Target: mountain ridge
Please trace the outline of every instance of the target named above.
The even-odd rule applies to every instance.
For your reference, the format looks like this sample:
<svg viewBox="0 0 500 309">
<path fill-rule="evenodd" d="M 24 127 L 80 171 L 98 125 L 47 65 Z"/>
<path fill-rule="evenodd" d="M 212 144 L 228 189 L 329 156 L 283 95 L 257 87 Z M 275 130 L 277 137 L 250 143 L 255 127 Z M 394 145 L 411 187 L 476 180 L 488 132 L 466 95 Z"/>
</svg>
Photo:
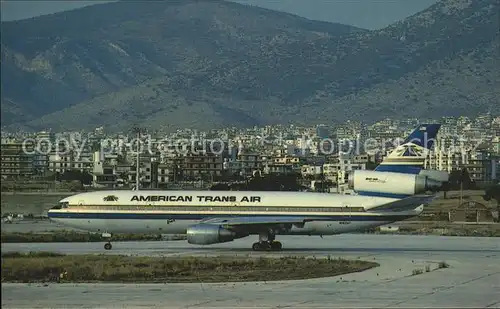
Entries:
<svg viewBox="0 0 500 309">
<path fill-rule="evenodd" d="M 2 41 L 2 72 L 13 78 L 2 82 L 2 125 L 12 129 L 87 129 L 104 124 L 111 130 L 125 130 L 133 124 L 170 130 L 182 127 L 206 129 L 230 125 L 252 126 L 272 123 L 359 120 L 406 116 L 441 115 L 457 112 L 477 113 L 498 102 L 499 63 L 493 59 L 498 50 L 498 4 L 493 0 L 476 1 L 460 0 L 441 1 L 425 10 L 380 30 L 371 31 L 343 25 L 312 21 L 286 13 L 223 1 L 201 2 L 192 0 L 180 3 L 172 1 L 160 2 L 139 8 L 134 2 L 118 2 L 101 4 L 30 20 L 9 22 L 7 39 Z M 75 32 L 72 27 L 80 28 L 87 23 L 86 16 L 96 14 L 97 6 L 101 17 L 112 7 L 114 15 L 103 21 L 98 16 L 90 28 Z M 56 28 L 68 16 L 76 17 L 63 31 L 47 30 Z M 17 40 L 13 33 L 19 33 L 19 28 L 29 28 L 27 40 Z M 449 73 L 460 69 L 461 74 L 471 74 L 474 78 L 458 78 Z M 469 90 L 469 95 L 456 96 L 462 86 Z M 446 106 L 445 98 L 453 98 L 454 109 Z M 415 103 L 426 107 L 415 112 Z M 485 101 L 479 105 L 470 100 Z"/>
</svg>

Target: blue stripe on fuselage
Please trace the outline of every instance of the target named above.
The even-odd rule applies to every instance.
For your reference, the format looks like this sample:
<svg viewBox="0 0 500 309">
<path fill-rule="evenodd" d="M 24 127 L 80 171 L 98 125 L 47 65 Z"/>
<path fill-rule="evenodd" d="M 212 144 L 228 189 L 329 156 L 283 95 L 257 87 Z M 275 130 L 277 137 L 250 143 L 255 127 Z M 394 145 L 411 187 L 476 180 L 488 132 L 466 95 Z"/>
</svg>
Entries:
<svg viewBox="0 0 500 309">
<path fill-rule="evenodd" d="M 364 191 L 360 191 L 359 190 L 358 195 L 366 196 L 379 197 L 392 198 L 399 199 L 403 199 L 411 196 L 412 195 L 400 194 L 386 193 L 374 192 Z"/>
<path fill-rule="evenodd" d="M 377 166 L 375 170 L 375 171 L 380 172 L 390 172 L 408 174 L 419 174 L 422 169 L 422 167 L 421 166 L 411 165 L 399 165 L 393 164 L 395 165 L 387 164 L 382 164 L 378 166 Z"/>
<path fill-rule="evenodd" d="M 48 218 L 53 219 L 61 218 L 68 219 L 138 219 L 136 220 L 144 219 L 165 220 L 169 219 L 186 220 L 200 220 L 212 218 L 223 218 L 246 217 L 276 217 L 297 218 L 298 222 L 307 219 L 322 221 L 400 221 L 417 215 L 355 215 L 351 216 L 343 214 L 336 215 L 320 216 L 316 215 L 310 216 L 303 215 L 281 216 L 274 214 L 249 214 L 234 216 L 236 215 L 222 214 L 169 214 L 147 213 L 83 213 L 61 212 L 52 212 L 48 211 Z"/>
</svg>

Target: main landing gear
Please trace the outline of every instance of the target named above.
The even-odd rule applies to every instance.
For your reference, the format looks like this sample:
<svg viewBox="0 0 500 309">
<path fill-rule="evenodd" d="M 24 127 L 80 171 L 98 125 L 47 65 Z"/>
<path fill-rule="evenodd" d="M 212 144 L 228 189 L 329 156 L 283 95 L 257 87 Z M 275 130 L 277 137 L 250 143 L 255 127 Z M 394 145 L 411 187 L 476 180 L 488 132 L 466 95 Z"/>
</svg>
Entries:
<svg viewBox="0 0 500 309">
<path fill-rule="evenodd" d="M 257 242 L 252 245 L 252 249 L 255 251 L 278 251 L 282 249 L 282 245 L 281 242 L 277 241 L 264 241 L 260 242 L 261 241 Z"/>
<path fill-rule="evenodd" d="M 106 250 L 110 250 L 112 249 L 111 240 L 111 234 L 107 233 L 102 233 L 102 237 L 109 240 L 107 242 L 104 246 L 105 251 Z"/>
<path fill-rule="evenodd" d="M 277 241 L 275 241 L 275 235 L 272 233 L 262 233 L 260 234 L 259 235 L 259 242 L 257 242 L 252 245 L 252 249 L 255 251 L 278 251 L 282 250 L 282 246 L 281 242 Z"/>
</svg>

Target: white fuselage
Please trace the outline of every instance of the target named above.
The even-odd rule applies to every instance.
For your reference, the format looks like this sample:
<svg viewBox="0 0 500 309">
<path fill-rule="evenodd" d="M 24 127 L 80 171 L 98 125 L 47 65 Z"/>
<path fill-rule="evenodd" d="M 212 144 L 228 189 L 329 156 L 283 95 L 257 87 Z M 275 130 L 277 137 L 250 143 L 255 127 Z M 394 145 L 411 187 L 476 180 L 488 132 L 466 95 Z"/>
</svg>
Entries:
<svg viewBox="0 0 500 309">
<path fill-rule="evenodd" d="M 412 210 L 396 212 L 384 212 L 368 211 L 372 208 L 396 200 L 391 198 L 300 192 L 263 192 L 241 191 L 99 191 L 74 195 L 62 200 L 59 206 L 49 210 L 48 216 L 52 220 L 67 226 L 99 233 L 140 233 L 163 234 L 185 234 L 188 227 L 211 218 L 234 217 L 306 217 L 312 220 L 302 225 L 295 225 L 283 235 L 331 235 L 350 232 L 360 231 L 417 216 L 422 212 L 423 206 L 417 205 Z"/>
</svg>

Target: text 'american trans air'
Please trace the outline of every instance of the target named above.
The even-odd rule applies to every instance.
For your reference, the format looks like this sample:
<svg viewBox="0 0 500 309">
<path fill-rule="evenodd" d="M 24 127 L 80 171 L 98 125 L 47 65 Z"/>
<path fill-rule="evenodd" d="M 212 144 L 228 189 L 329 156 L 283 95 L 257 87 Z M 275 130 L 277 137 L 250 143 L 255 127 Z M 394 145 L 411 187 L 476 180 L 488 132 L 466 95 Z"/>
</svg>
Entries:
<svg viewBox="0 0 500 309">
<path fill-rule="evenodd" d="M 131 199 L 131 201 L 157 202 L 191 202 L 194 200 L 198 202 L 249 202 L 253 203 L 257 202 L 261 202 L 261 196 L 244 196 L 239 199 L 235 196 L 172 196 L 154 195 L 142 196 L 134 195 Z"/>
</svg>

